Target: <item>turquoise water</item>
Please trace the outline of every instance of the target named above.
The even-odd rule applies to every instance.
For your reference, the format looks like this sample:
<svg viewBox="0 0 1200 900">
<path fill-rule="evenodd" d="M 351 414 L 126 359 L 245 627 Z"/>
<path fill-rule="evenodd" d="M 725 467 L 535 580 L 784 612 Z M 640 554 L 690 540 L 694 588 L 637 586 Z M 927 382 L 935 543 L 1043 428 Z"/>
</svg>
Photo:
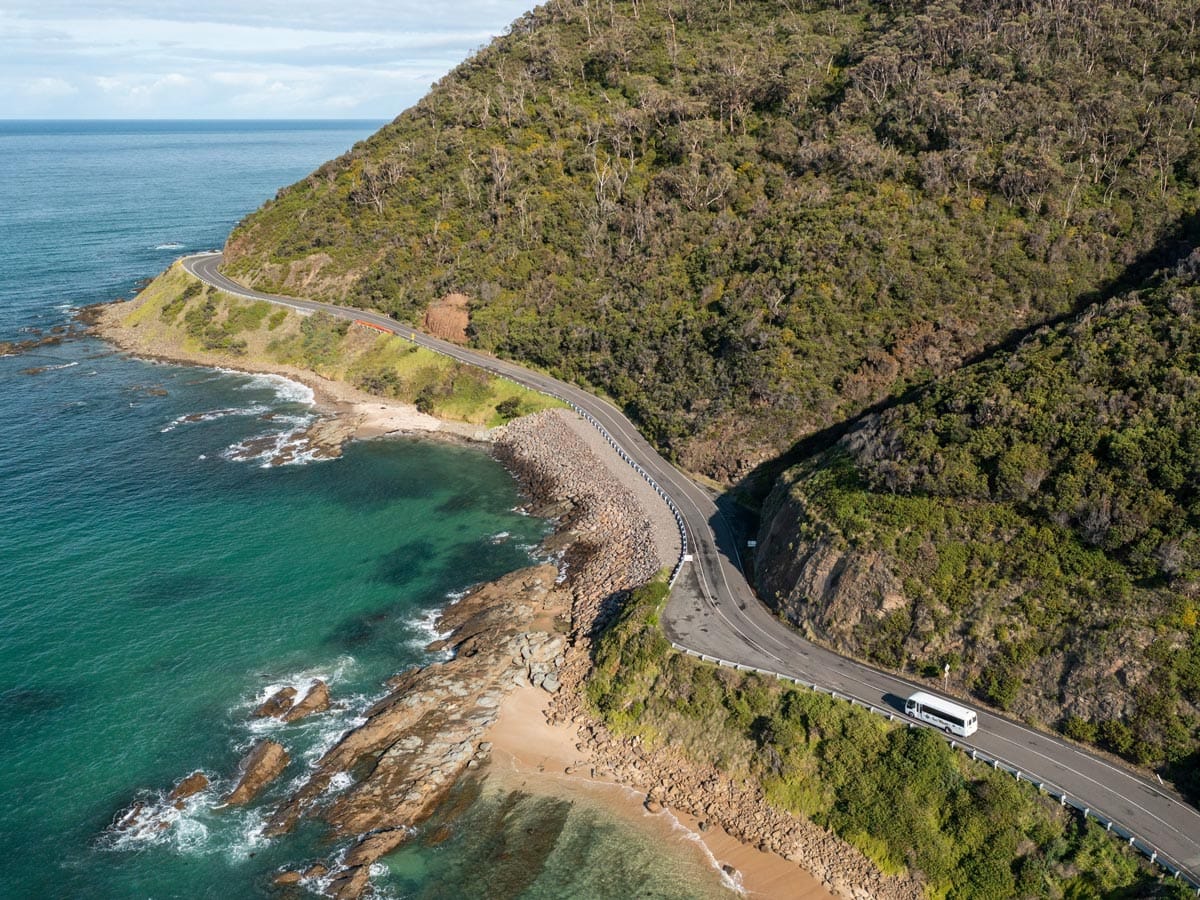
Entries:
<svg viewBox="0 0 1200 900">
<path fill-rule="evenodd" d="M 286 437 L 312 419 L 308 390 L 284 380 L 140 362 L 89 338 L 0 358 L 0 883 L 4 897 L 265 897 L 271 874 L 285 863 L 326 858 L 335 850 L 312 828 L 274 842 L 260 836 L 263 815 L 380 693 L 386 676 L 429 660 L 432 618 L 458 590 L 529 563 L 546 526 L 513 510 L 521 501 L 509 474 L 479 450 L 417 441 L 354 443 L 342 460 L 273 467 L 235 452 L 250 437 Z M 368 134 L 376 123 L 0 123 L 0 234 L 0 342 L 26 339 L 70 321 L 73 307 L 126 295 L 182 252 L 218 246 L 237 219 L 275 191 Z M 379 870 L 389 896 L 629 896 L 695 896 L 712 876 L 686 852 L 666 867 L 645 841 L 591 809 L 527 797 L 502 816 L 486 797 L 447 827 L 452 838 L 416 842 Z M 267 733 L 286 744 L 294 762 L 261 804 L 226 812 L 212 809 L 246 749 Z M 114 838 L 105 827 L 136 798 L 154 805 L 178 779 L 199 768 L 216 782 L 161 832 Z M 248 713 L 271 689 L 328 679 L 339 708 L 295 725 L 256 722 Z M 528 885 L 493 877 L 514 859 L 534 875 Z"/>
</svg>

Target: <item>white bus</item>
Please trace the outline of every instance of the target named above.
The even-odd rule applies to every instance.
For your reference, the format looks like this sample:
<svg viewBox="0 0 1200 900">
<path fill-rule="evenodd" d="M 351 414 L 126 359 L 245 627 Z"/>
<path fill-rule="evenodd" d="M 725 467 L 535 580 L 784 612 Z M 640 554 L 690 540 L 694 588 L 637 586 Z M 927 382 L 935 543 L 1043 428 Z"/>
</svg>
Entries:
<svg viewBox="0 0 1200 900">
<path fill-rule="evenodd" d="M 907 699 L 904 712 L 910 716 L 929 723 L 948 732 L 964 737 L 970 736 L 978 729 L 977 716 L 975 712 L 961 705 L 925 692 L 917 692 Z"/>
</svg>

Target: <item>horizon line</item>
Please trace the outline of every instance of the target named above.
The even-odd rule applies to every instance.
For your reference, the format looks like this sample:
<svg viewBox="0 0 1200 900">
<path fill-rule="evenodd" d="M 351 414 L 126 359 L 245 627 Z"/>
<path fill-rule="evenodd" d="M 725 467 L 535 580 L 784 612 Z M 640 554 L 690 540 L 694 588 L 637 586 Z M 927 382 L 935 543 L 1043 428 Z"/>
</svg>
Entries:
<svg viewBox="0 0 1200 900">
<path fill-rule="evenodd" d="M 258 121 L 299 122 L 322 121 L 336 122 L 353 121 L 391 121 L 396 117 L 376 116 L 338 117 L 312 116 L 288 117 L 246 117 L 224 116 L 198 117 L 52 117 L 4 116 L 0 115 L 0 122 L 211 122 Z"/>
</svg>

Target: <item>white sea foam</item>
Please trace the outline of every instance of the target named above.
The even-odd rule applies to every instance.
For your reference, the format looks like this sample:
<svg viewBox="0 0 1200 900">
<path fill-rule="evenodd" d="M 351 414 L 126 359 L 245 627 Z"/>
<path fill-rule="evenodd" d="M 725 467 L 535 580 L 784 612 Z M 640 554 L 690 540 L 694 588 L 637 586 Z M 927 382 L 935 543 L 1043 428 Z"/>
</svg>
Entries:
<svg viewBox="0 0 1200 900">
<path fill-rule="evenodd" d="M 335 713 L 312 717 L 301 721 L 299 725 L 308 729 L 314 737 L 312 744 L 303 752 L 302 756 L 307 768 L 312 768 L 349 732 L 368 722 L 364 712 L 385 695 L 380 696 L 356 695 L 339 698 L 340 709 Z"/>
<path fill-rule="evenodd" d="M 711 866 L 718 874 L 723 885 L 729 890 L 743 896 L 747 895 L 741 873 L 736 871 L 731 875 L 727 873 L 700 834 L 685 826 L 673 813 L 667 812 L 672 824 L 673 830 L 680 832 L 683 839 L 696 843 L 702 851 Z"/>
<path fill-rule="evenodd" d="M 65 369 L 80 365 L 78 361 L 73 361 L 67 363 L 56 365 L 50 365 L 41 367 L 43 371 L 51 371 Z"/>
<path fill-rule="evenodd" d="M 307 419 L 301 426 L 279 432 L 256 435 L 231 445 L 222 452 L 222 458 L 233 461 L 261 461 L 261 468 L 269 468 L 279 465 L 303 465 L 316 460 L 330 458 L 321 454 L 321 448 L 310 442 L 307 437 L 308 427 L 313 419 Z"/>
<path fill-rule="evenodd" d="M 185 245 L 183 243 L 171 241 L 172 242 L 164 242 L 153 246 L 151 249 L 156 250 L 177 250 L 184 249 Z"/>
<path fill-rule="evenodd" d="M 232 416 L 260 416 L 269 412 L 269 408 L 262 405 L 240 408 L 229 408 L 214 410 L 202 413 L 185 414 L 177 417 L 161 429 L 159 433 L 168 433 L 183 425 L 209 422 Z"/>
<path fill-rule="evenodd" d="M 192 853 L 206 849 L 210 831 L 204 820 L 212 808 L 219 803 L 220 790 L 214 780 L 206 789 L 184 799 L 178 808 L 174 802 L 169 801 L 167 791 L 144 794 L 138 798 L 135 804 L 118 816 L 100 838 L 97 844 L 101 849 L 116 851 L 140 850 L 152 846 L 168 846 L 180 852 Z"/>
<path fill-rule="evenodd" d="M 226 856 L 236 861 L 243 861 L 268 844 L 269 840 L 265 834 L 266 822 L 263 811 L 256 808 L 250 808 L 245 810 L 243 819 L 233 831 L 229 842 L 223 849 Z"/>
<path fill-rule="evenodd" d="M 502 544 L 512 537 L 511 533 L 507 531 L 502 531 L 490 536 L 488 540 L 491 544 L 496 545 Z"/>
<path fill-rule="evenodd" d="M 241 390 L 252 390 L 271 389 L 275 391 L 277 399 L 281 402 L 298 403 L 308 405 L 313 405 L 315 401 L 315 392 L 305 384 L 283 376 L 274 374 L 257 374 L 247 376 L 245 373 L 222 369 L 227 373 L 246 377 L 247 381 L 241 386 Z"/>
<path fill-rule="evenodd" d="M 444 640 L 452 634 L 452 630 L 439 631 L 437 623 L 443 613 L 441 609 L 432 609 L 420 615 L 407 624 L 416 633 L 408 642 L 409 646 L 418 650 L 422 650 L 435 641 Z M 438 659 L 448 659 L 453 657 L 453 653 L 446 649 L 434 654 Z"/>
</svg>

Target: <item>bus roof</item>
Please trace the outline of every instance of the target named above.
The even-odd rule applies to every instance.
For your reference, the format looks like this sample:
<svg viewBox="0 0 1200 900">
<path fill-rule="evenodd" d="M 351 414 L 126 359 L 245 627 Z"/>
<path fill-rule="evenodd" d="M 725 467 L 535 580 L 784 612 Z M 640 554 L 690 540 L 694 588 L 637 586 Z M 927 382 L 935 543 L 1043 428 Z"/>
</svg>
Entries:
<svg viewBox="0 0 1200 900">
<path fill-rule="evenodd" d="M 966 721 L 970 717 L 975 715 L 974 710 L 938 696 L 923 691 L 919 691 L 911 695 L 908 699 L 923 706 L 928 705 L 941 709 Z"/>
</svg>

